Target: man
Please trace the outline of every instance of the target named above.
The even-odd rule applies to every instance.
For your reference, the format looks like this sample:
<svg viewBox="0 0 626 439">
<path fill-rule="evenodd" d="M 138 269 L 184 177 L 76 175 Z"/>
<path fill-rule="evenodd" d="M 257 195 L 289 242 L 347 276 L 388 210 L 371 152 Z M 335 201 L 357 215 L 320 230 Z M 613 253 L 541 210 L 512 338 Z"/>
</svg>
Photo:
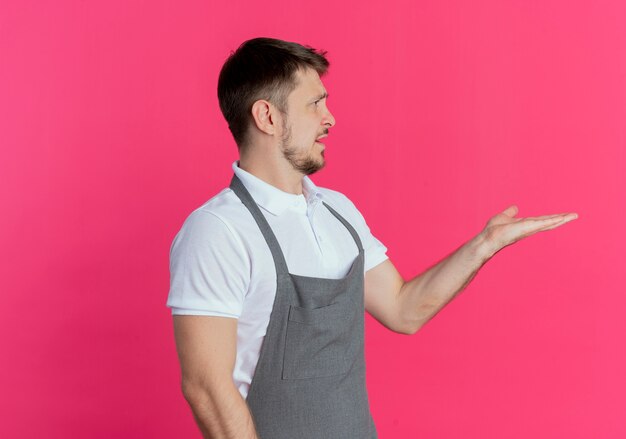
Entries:
<svg viewBox="0 0 626 439">
<path fill-rule="evenodd" d="M 361 214 L 343 193 L 316 186 L 308 176 L 325 167 L 324 145 L 318 141 L 327 136 L 336 122 L 327 105 L 328 94 L 320 78 L 329 66 L 323 52 L 279 39 L 257 38 L 244 43 L 226 60 L 217 83 L 220 106 L 239 149 L 240 159 L 233 164 L 231 184 L 189 215 L 175 239 L 170 252 L 171 286 L 167 304 L 172 307 L 176 343 L 182 371 L 182 390 L 204 437 L 248 439 L 377 438 L 369 407 L 365 381 L 363 335 L 365 310 L 388 329 L 403 334 L 414 334 L 469 283 L 481 266 L 502 248 L 539 231 L 550 230 L 578 217 L 575 213 L 516 219 L 517 209 L 514 205 L 490 219 L 484 230 L 443 261 L 408 282 L 403 279 L 385 253 L 387 248 L 373 236 Z"/>
</svg>

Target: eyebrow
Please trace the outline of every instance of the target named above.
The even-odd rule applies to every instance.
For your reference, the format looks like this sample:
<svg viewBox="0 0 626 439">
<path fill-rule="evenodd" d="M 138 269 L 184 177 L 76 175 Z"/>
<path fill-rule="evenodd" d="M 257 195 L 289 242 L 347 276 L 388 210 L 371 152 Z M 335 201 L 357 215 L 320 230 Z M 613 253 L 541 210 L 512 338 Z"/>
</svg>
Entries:
<svg viewBox="0 0 626 439">
<path fill-rule="evenodd" d="M 329 97 L 329 94 L 325 91 L 323 94 L 319 95 L 313 99 L 313 102 Z"/>
</svg>

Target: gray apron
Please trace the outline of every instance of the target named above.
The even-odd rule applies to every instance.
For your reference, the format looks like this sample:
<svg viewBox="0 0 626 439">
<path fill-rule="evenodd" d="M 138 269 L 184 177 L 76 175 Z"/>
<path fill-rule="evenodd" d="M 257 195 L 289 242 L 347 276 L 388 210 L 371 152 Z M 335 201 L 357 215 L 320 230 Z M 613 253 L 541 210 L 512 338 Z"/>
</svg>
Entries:
<svg viewBox="0 0 626 439">
<path fill-rule="evenodd" d="M 241 200 L 255 219 L 273 255 L 277 277 L 277 289 L 267 329 L 246 401 L 261 439 L 374 439 L 378 437 L 370 411 L 366 386 L 364 346 L 364 251 L 360 238 L 352 226 L 324 201 L 324 206 L 344 225 L 355 240 L 359 252 L 346 276 L 340 279 L 309 277 L 289 273 L 283 253 L 274 234 L 253 198 L 237 176 L 233 175 L 230 187 Z"/>
</svg>

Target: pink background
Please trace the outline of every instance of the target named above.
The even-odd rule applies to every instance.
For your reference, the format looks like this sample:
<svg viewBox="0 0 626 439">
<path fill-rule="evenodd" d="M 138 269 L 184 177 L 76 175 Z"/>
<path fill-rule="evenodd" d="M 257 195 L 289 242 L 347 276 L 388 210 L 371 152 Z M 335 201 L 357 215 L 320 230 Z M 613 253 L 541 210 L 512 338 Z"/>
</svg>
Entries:
<svg viewBox="0 0 626 439">
<path fill-rule="evenodd" d="M 5 1 L 0 7 L 0 220 L 2 303 L 0 350 L 0 437 L 13 438 L 148 438 L 201 437 L 181 392 L 170 310 L 165 305 L 169 284 L 168 258 L 171 241 L 189 213 L 228 184 L 237 151 L 218 108 L 216 85 L 220 67 L 231 50 L 250 37 L 271 36 L 327 49 L 332 68 L 324 81 L 337 124 L 326 143 L 327 168 L 312 177 L 317 184 L 342 191 L 354 201 L 406 280 L 435 264 L 480 231 L 489 218 L 513 203 L 519 205 L 521 217 L 576 211 L 580 219 L 555 230 L 533 236 L 501 251 L 486 264 L 468 288 L 413 337 L 391 333 L 367 316 L 368 380 L 372 409 L 381 438 L 626 438 L 625 262 L 626 168 L 626 8 L 623 1 L 354 1 L 195 2 L 121 1 Z"/>
</svg>

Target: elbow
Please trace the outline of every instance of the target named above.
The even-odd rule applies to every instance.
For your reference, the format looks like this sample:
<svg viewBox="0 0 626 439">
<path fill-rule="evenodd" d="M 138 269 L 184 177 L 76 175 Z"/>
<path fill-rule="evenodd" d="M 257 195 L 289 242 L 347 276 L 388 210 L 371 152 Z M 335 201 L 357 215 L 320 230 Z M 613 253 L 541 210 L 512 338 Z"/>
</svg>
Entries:
<svg viewBox="0 0 626 439">
<path fill-rule="evenodd" d="M 181 388 L 181 392 L 184 398 L 187 402 L 188 404 L 192 406 L 200 399 L 201 399 L 199 395 L 200 393 L 198 389 L 189 385 L 182 384 Z"/>
<path fill-rule="evenodd" d="M 396 333 L 403 335 L 413 335 L 418 332 L 421 327 L 421 323 L 415 322 L 408 322 L 395 330 Z"/>
<path fill-rule="evenodd" d="M 191 407 L 195 407 L 201 405 L 207 405 L 211 400 L 210 395 L 207 389 L 203 386 L 196 383 L 183 382 L 181 386 L 181 391 L 184 398 Z"/>
<path fill-rule="evenodd" d="M 413 335 L 419 331 L 425 323 L 429 320 L 427 312 L 411 312 L 413 313 L 399 311 L 399 315 L 398 322 L 402 322 L 398 326 L 395 332 L 405 335 Z"/>
<path fill-rule="evenodd" d="M 214 408 L 218 401 L 223 400 L 224 396 L 232 392 L 238 394 L 237 390 L 230 375 L 226 375 L 223 377 L 217 377 L 208 381 L 204 379 L 183 379 L 181 386 L 181 391 L 185 399 L 192 408 L 198 407 L 205 408 Z"/>
<path fill-rule="evenodd" d="M 407 331 L 403 332 L 403 334 L 408 335 L 413 335 L 417 333 L 421 327 L 422 326 L 411 326 Z"/>
</svg>

